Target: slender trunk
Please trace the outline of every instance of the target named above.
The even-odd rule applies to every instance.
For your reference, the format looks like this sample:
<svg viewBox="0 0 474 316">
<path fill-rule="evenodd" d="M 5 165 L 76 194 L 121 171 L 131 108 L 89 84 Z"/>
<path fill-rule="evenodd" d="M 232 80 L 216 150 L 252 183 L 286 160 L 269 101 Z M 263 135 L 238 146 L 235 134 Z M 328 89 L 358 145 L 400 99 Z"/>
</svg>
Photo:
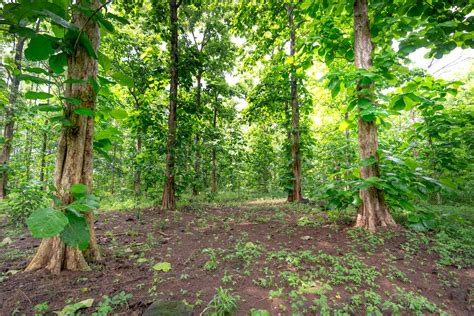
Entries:
<svg viewBox="0 0 474 316">
<path fill-rule="evenodd" d="M 30 180 L 31 166 L 31 158 L 33 146 L 33 138 L 32 134 L 34 133 L 32 131 L 29 127 L 27 130 L 26 141 L 27 141 L 26 158 L 26 180 L 27 182 Z"/>
<path fill-rule="evenodd" d="M 47 147 L 48 137 L 48 133 L 47 128 L 49 121 L 46 119 L 44 124 L 43 137 L 41 153 L 40 175 L 40 180 L 43 192 L 44 191 L 46 190 L 46 186 L 44 183 L 45 178 L 46 158 Z M 50 93 L 51 91 L 51 84 L 48 84 L 48 91 L 46 92 Z M 49 105 L 50 104 L 50 100 L 48 98 L 47 104 Z"/>
<path fill-rule="evenodd" d="M 116 165 L 115 167 L 116 159 L 116 153 L 117 145 L 116 141 L 114 141 L 113 148 L 113 156 L 111 166 L 111 185 L 110 190 L 112 195 L 114 195 L 115 191 L 115 181 Z"/>
<path fill-rule="evenodd" d="M 134 192 L 136 197 L 139 197 L 141 193 L 141 173 L 140 168 L 136 166 L 136 168 L 134 178 Z M 138 155 L 141 153 L 142 147 L 141 129 L 139 126 L 137 129 L 136 141 L 135 143 L 136 155 Z"/>
<path fill-rule="evenodd" d="M 176 0 L 169 0 L 170 14 L 170 24 L 171 32 L 170 53 L 171 57 L 170 72 L 170 100 L 169 105 L 168 128 L 167 146 L 166 161 L 165 182 L 162 200 L 162 209 L 175 209 L 176 203 L 175 204 L 174 154 L 176 139 L 176 116 L 177 104 L 178 82 L 178 15 L 177 17 L 178 6 Z"/>
<path fill-rule="evenodd" d="M 195 141 L 194 139 L 195 147 L 195 151 L 194 172 L 194 176 L 193 187 L 192 192 L 193 196 L 197 196 L 199 194 L 200 174 L 200 163 L 201 157 L 200 146 L 199 141 L 200 143 L 200 137 L 199 130 L 197 130 L 195 136 Z M 201 100 L 202 78 L 202 73 L 199 73 L 197 76 L 196 100 L 197 114 L 201 109 Z"/>
<path fill-rule="evenodd" d="M 68 189 L 74 184 L 81 183 L 87 186 L 90 192 L 92 188 L 92 166 L 94 121 L 93 117 L 79 115 L 73 112 L 76 107 L 88 108 L 94 111 L 96 104 L 96 93 L 91 84 L 68 83 L 66 86 L 65 97 L 80 99 L 81 103 L 78 107 L 66 101 L 65 117 L 71 122 L 73 126 L 63 126 L 58 144 L 58 149 L 54 176 L 57 197 L 65 204 L 69 204 L 74 200 Z M 58 236 L 43 239 L 34 257 L 25 270 L 30 271 L 43 268 L 55 274 L 59 274 L 61 270 L 88 270 L 89 268 L 84 256 L 93 262 L 99 260 L 100 256 L 95 234 L 93 212 L 84 213 L 89 228 L 90 238 L 89 246 L 84 254 L 78 249 L 67 246 Z M 89 81 L 97 79 L 97 60 L 93 59 L 82 46 L 78 46 L 76 50 L 68 59 L 68 79 Z M 99 27 L 95 21 L 91 20 L 81 11 L 75 11 L 72 22 L 88 36 L 95 51 L 98 51 L 100 38 Z M 81 0 L 78 4 L 95 9 L 99 7 L 99 0 L 94 0 L 91 4 L 86 0 Z"/>
<path fill-rule="evenodd" d="M 290 74 L 291 103 L 292 117 L 292 145 L 291 150 L 292 160 L 293 188 L 288 197 L 288 202 L 298 202 L 302 201 L 301 174 L 300 139 L 299 122 L 299 108 L 297 92 L 297 80 L 295 70 L 293 65 L 291 65 Z M 287 5 L 288 15 L 288 19 L 290 31 L 290 56 L 295 58 L 295 27 L 293 17 L 294 5 Z"/>
<path fill-rule="evenodd" d="M 46 130 L 43 131 L 43 136 L 41 154 L 40 173 L 39 177 L 43 192 L 46 188 L 46 187 L 44 183 L 45 177 L 46 158 L 47 146 L 48 138 L 48 134 Z M 48 120 L 45 120 L 45 126 L 49 125 L 48 124 Z"/>
<path fill-rule="evenodd" d="M 370 187 L 359 191 L 362 202 L 356 222 L 355 227 L 362 227 L 371 231 L 375 231 L 379 227 L 395 227 L 396 224 L 390 214 L 384 198 L 384 192 L 374 187 Z M 371 41 L 369 24 L 367 0 L 355 0 L 354 5 L 354 41 L 355 63 L 357 69 L 370 69 L 372 66 L 371 56 L 373 52 L 373 45 Z M 377 126 L 375 121 L 367 122 L 360 117 L 358 123 L 359 129 L 359 147 L 360 159 L 363 160 L 373 157 L 377 160 L 377 163 L 362 167 L 360 173 L 362 179 L 367 179 L 371 177 L 380 177 L 380 172 L 378 163 L 378 145 Z M 358 84 L 357 89 L 359 98 L 367 98 L 367 93 L 362 91 L 373 90 L 373 85 L 370 86 Z"/>
<path fill-rule="evenodd" d="M 212 148 L 212 160 L 211 185 L 211 192 L 216 194 L 217 190 L 217 177 L 216 173 L 217 171 L 216 150 L 216 145 L 214 144 Z M 213 129 L 214 135 L 216 135 L 217 123 L 217 103 L 214 107 L 213 112 Z M 217 95 L 216 97 L 216 104 L 217 102 Z"/>
<path fill-rule="evenodd" d="M 14 130 L 14 124 L 15 122 L 14 113 L 19 91 L 20 81 L 15 73 L 11 74 L 13 76 L 10 88 L 9 101 L 5 108 L 5 124 L 3 133 L 4 141 L 0 157 L 0 164 L 2 167 L 2 175 L 0 183 L 0 199 L 4 199 L 7 195 L 8 175 L 8 165 L 11 153 Z M 26 38 L 17 38 L 14 60 L 16 68 L 20 73 L 22 68 L 21 64 L 23 56 L 23 49 Z"/>
</svg>

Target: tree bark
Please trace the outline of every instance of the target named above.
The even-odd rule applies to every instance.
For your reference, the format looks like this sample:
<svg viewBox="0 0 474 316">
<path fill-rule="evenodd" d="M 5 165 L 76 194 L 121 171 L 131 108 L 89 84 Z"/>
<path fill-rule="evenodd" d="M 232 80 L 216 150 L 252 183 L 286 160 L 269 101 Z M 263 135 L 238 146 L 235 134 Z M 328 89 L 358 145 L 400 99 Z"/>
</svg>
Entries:
<svg viewBox="0 0 474 316">
<path fill-rule="evenodd" d="M 212 161 L 211 182 L 211 192 L 216 194 L 217 190 L 217 171 L 216 150 L 216 145 L 214 144 L 212 148 Z M 217 103 L 214 107 L 213 112 L 213 127 L 214 135 L 216 134 L 217 124 Z M 216 104 L 217 102 L 217 96 L 216 98 Z"/>
<path fill-rule="evenodd" d="M 294 65 L 291 65 L 290 72 L 291 107 L 292 113 L 292 122 L 291 138 L 292 142 L 291 151 L 292 160 L 293 188 L 288 197 L 288 202 L 299 202 L 303 199 L 302 195 L 301 178 L 301 166 L 300 147 L 299 114 L 299 108 L 297 90 L 297 80 Z M 287 5 L 289 27 L 290 29 L 290 55 L 293 59 L 294 63 L 295 53 L 295 29 L 293 13 L 294 9 L 294 5 Z"/>
<path fill-rule="evenodd" d="M 165 182 L 162 200 L 162 208 L 171 210 L 176 208 L 175 196 L 174 165 L 174 154 L 176 139 L 176 118 L 177 104 L 178 82 L 178 15 L 177 17 L 178 5 L 176 0 L 169 0 L 170 14 L 170 26 L 171 30 L 170 53 L 171 57 L 170 70 L 170 99 L 169 106 L 168 127 L 167 146 L 166 161 Z"/>
<path fill-rule="evenodd" d="M 45 178 L 46 158 L 48 135 L 47 130 L 43 130 L 43 136 L 41 154 L 40 173 L 39 177 L 43 192 L 46 188 L 46 187 L 44 183 Z M 45 120 L 45 126 L 49 125 L 48 124 L 48 120 Z"/>
<path fill-rule="evenodd" d="M 201 159 L 200 144 L 200 136 L 199 131 L 196 131 L 194 143 L 195 143 L 195 151 L 194 172 L 194 176 L 193 187 L 192 192 L 193 196 L 197 196 L 199 194 L 200 172 L 200 163 Z M 202 75 L 200 72 L 197 76 L 196 100 L 197 114 L 200 110 L 201 106 L 201 101 L 202 79 Z M 197 117 L 199 118 L 199 113 Z"/>
<path fill-rule="evenodd" d="M 9 101 L 5 108 L 5 124 L 3 132 L 4 142 L 0 158 L 0 164 L 3 168 L 2 173 L 2 177 L 0 183 L 0 199 L 4 199 L 7 195 L 8 175 L 8 165 L 10 158 L 14 133 L 15 113 L 15 108 L 18 96 L 20 81 L 16 75 L 12 74 L 13 78 L 12 79 L 9 96 Z M 25 38 L 18 37 L 16 45 L 14 58 L 15 66 L 20 73 L 21 71 L 21 64 L 23 56 L 23 51 L 25 40 Z"/>
<path fill-rule="evenodd" d="M 375 231 L 380 227 L 396 227 L 396 223 L 390 214 L 384 198 L 384 192 L 374 187 L 370 187 L 359 191 L 362 202 L 357 218 L 355 226 L 364 228 L 370 231 Z M 373 45 L 371 41 L 369 24 L 367 0 L 355 0 L 354 5 L 354 41 L 355 63 L 357 69 L 370 69 L 372 66 L 372 61 Z M 361 168 L 360 174 L 362 179 L 367 179 L 371 177 L 379 177 L 380 173 L 378 161 L 378 143 L 377 126 L 375 121 L 366 122 L 360 116 L 358 121 L 359 133 L 359 149 L 360 159 L 363 160 L 374 157 L 377 162 Z M 373 90 L 373 85 L 370 86 L 358 84 L 357 89 L 361 93 L 358 93 L 358 98 L 367 98 L 367 93 L 362 91 Z"/>
<path fill-rule="evenodd" d="M 140 169 L 136 166 L 136 168 L 134 178 L 134 192 L 136 197 L 139 197 L 141 194 L 141 173 Z M 136 141 L 135 143 L 136 151 L 137 156 L 141 153 L 142 147 L 141 129 L 139 126 L 137 129 Z"/>
<path fill-rule="evenodd" d="M 81 104 L 77 107 L 67 101 L 65 107 L 65 116 L 71 122 L 73 126 L 64 126 L 60 136 L 54 175 L 57 197 L 65 204 L 69 204 L 74 200 L 69 191 L 71 185 L 81 183 L 87 186 L 89 191 L 92 191 L 93 147 L 94 118 L 73 113 L 75 108 L 88 108 L 94 111 L 96 104 L 96 93 L 91 84 L 67 83 L 65 93 L 65 97 L 81 99 Z M 89 227 L 90 237 L 89 247 L 84 254 L 78 249 L 67 246 L 58 236 L 50 238 L 43 239 L 37 252 L 25 271 L 30 271 L 44 268 L 54 274 L 59 274 L 61 270 L 88 270 L 89 268 L 85 260 L 84 256 L 91 261 L 96 261 L 100 259 L 100 255 L 95 236 L 93 213 L 88 211 L 85 215 Z M 97 79 L 97 60 L 91 58 L 82 46 L 78 46 L 76 50 L 68 59 L 68 79 L 77 79 L 87 81 Z M 98 24 L 80 11 L 74 11 L 72 22 L 88 36 L 95 51 L 98 51 L 100 39 L 99 28 Z M 91 5 L 87 0 L 81 0 L 78 5 L 89 6 L 94 9 L 99 8 L 100 4 L 98 0 L 94 0 Z"/>
</svg>

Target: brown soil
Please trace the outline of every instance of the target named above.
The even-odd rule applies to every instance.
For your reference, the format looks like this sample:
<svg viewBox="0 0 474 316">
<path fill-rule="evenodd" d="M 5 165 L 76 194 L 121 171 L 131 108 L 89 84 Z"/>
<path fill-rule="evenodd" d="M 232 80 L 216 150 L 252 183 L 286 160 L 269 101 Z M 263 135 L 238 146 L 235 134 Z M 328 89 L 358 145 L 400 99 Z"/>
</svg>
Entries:
<svg viewBox="0 0 474 316">
<path fill-rule="evenodd" d="M 407 240 L 404 232 L 393 233 L 380 245 L 367 248 L 368 243 L 355 241 L 348 235 L 349 225 L 328 223 L 324 213 L 319 213 L 319 226 L 313 227 L 298 225 L 297 220 L 302 216 L 282 205 L 246 205 L 239 207 L 186 207 L 174 212 L 163 213 L 156 209 L 142 210 L 139 221 L 134 211 L 100 213 L 95 225 L 104 260 L 100 265 L 92 266 L 91 272 L 74 272 L 66 271 L 59 276 L 50 275 L 40 271 L 27 273 L 20 272 L 12 275 L 12 271 L 24 269 L 40 241 L 33 238 L 25 231 L 23 237 L 13 237 L 13 243 L 4 248 L 0 248 L 0 271 L 6 278 L 0 284 L 0 315 L 9 315 L 15 312 L 32 315 L 35 304 L 49 302 L 49 311 L 61 310 L 68 302 L 72 303 L 93 297 L 95 301 L 92 308 L 80 310 L 84 314 L 91 314 L 105 295 L 112 296 L 122 291 L 133 295 L 128 304 L 114 309 L 115 313 L 126 315 L 140 315 L 154 300 L 185 300 L 192 305 L 201 300 L 194 310 L 197 316 L 216 293 L 218 287 L 230 288 L 240 296 L 238 315 L 248 315 L 252 308 L 269 310 L 273 315 L 286 315 L 292 313 L 291 299 L 287 295 L 280 298 L 269 298 L 269 291 L 283 288 L 285 294 L 295 289 L 279 276 L 279 271 L 309 271 L 315 266 L 303 261 L 301 268 L 277 259 L 267 260 L 268 252 L 285 249 L 291 251 L 312 250 L 315 254 L 319 251 L 338 257 L 353 252 L 368 265 L 383 273 L 387 268 L 387 253 L 392 255 L 392 265 L 407 275 L 409 282 L 387 278 L 385 272 L 375 280 L 379 287 L 375 291 L 386 300 L 388 292 L 393 292 L 396 286 L 417 292 L 449 313 L 457 315 L 468 315 L 473 312 L 471 288 L 474 276 L 472 269 L 439 268 L 436 264 L 437 256 L 429 252 L 427 246 L 423 245 L 410 256 L 401 247 Z M 237 260 L 226 259 L 225 255 L 232 253 L 236 243 L 246 233 L 250 242 L 261 244 L 264 248 L 263 254 L 247 267 Z M 346 284 L 332 285 L 332 290 L 327 293 L 331 307 L 350 302 L 352 294 L 347 291 Z M 202 269 L 209 256 L 201 251 L 206 248 L 221 248 L 225 254 L 218 255 L 218 268 L 212 272 Z M 253 281 L 266 276 L 263 271 L 265 267 L 274 272 L 274 283 L 266 288 Z M 158 272 L 151 269 L 154 264 L 165 261 L 171 263 L 172 270 L 168 272 Z M 223 284 L 222 279 L 226 270 L 235 284 Z M 0 229 L 0 241 L 9 232 L 4 224 Z M 308 305 L 318 294 L 305 294 L 308 299 L 303 305 Z M 364 309 L 364 305 L 352 313 L 357 314 Z M 359 290 L 360 294 L 367 288 L 363 286 Z M 143 255 L 147 261 L 137 259 Z"/>
</svg>

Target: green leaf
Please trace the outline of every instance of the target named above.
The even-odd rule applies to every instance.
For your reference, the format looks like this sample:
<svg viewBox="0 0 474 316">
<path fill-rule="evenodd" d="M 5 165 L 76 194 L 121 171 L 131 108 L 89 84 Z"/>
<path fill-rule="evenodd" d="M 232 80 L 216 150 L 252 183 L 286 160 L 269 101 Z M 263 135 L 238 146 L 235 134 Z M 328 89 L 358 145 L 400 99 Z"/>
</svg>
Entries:
<svg viewBox="0 0 474 316">
<path fill-rule="evenodd" d="M 258 309 L 259 310 L 255 309 L 251 309 L 250 314 L 250 316 L 271 316 L 270 312 L 266 311 L 268 310 Z"/>
<path fill-rule="evenodd" d="M 52 55 L 49 59 L 49 65 L 52 71 L 56 74 L 60 74 L 64 72 L 64 68 L 67 64 L 68 62 L 68 58 L 66 53 L 63 52 L 55 55 Z"/>
<path fill-rule="evenodd" d="M 313 1 L 311 0 L 305 0 L 301 5 L 301 9 L 303 10 L 307 10 L 311 6 Z"/>
<path fill-rule="evenodd" d="M 54 51 L 52 45 L 52 41 L 45 36 L 37 35 L 30 40 L 28 46 L 25 50 L 25 58 L 31 61 L 39 61 L 48 59 L 50 55 L 52 55 Z"/>
<path fill-rule="evenodd" d="M 26 74 L 18 74 L 17 77 L 18 80 L 27 81 L 29 81 L 38 84 L 51 84 L 53 83 L 49 80 L 42 78 Z"/>
<path fill-rule="evenodd" d="M 104 70 L 106 72 L 111 68 L 112 64 L 112 60 L 107 56 L 103 53 L 99 51 L 98 56 L 98 61 L 101 66 Z"/>
<path fill-rule="evenodd" d="M 79 30 L 79 28 L 75 25 L 64 19 L 58 15 L 46 9 L 42 9 L 44 10 L 36 11 L 40 14 L 48 17 L 56 24 L 63 27 L 64 28 L 72 30 Z"/>
<path fill-rule="evenodd" d="M 95 116 L 95 112 L 92 109 L 88 108 L 76 108 L 78 109 L 74 109 L 74 113 L 84 116 L 93 117 Z"/>
<path fill-rule="evenodd" d="M 115 128 L 108 128 L 95 133 L 94 138 L 97 140 L 108 139 L 119 136 L 120 134 L 119 130 Z"/>
<path fill-rule="evenodd" d="M 391 103 L 392 103 L 392 109 L 396 111 L 399 111 L 405 109 L 405 103 L 404 98 L 400 96 L 396 96 L 395 99 L 393 99 Z"/>
<path fill-rule="evenodd" d="M 401 43 L 399 47 L 399 53 L 403 55 L 407 55 L 413 52 L 417 49 L 417 47 L 413 45 Z"/>
<path fill-rule="evenodd" d="M 152 268 L 153 270 L 167 272 L 171 270 L 171 264 L 168 262 L 162 262 L 155 264 Z"/>
<path fill-rule="evenodd" d="M 68 103 L 76 106 L 80 106 L 82 102 L 79 98 L 69 97 L 61 97 L 62 100 Z"/>
<path fill-rule="evenodd" d="M 91 298 L 78 302 L 78 303 L 66 305 L 61 311 L 55 311 L 54 313 L 58 316 L 68 316 L 74 315 L 78 314 L 76 313 L 79 309 L 88 308 L 92 306 L 94 301 L 95 300 Z"/>
<path fill-rule="evenodd" d="M 128 115 L 126 111 L 122 109 L 113 109 L 110 113 L 112 117 L 118 120 L 120 120 L 124 119 L 128 117 Z"/>
<path fill-rule="evenodd" d="M 120 16 L 114 15 L 116 14 L 108 13 L 104 16 L 107 18 L 113 19 L 123 24 L 129 24 L 129 21 L 126 19 Z"/>
<path fill-rule="evenodd" d="M 28 67 L 23 69 L 24 71 L 32 73 L 39 74 L 49 75 L 47 71 L 45 69 L 37 67 Z"/>
<path fill-rule="evenodd" d="M 43 208 L 35 211 L 28 217 L 27 222 L 28 227 L 31 232 L 33 237 L 38 238 L 43 238 L 52 237 L 58 235 L 64 228 L 68 223 L 68 219 L 65 214 L 59 211 L 55 210 L 51 208 Z"/>
<path fill-rule="evenodd" d="M 79 184 L 74 184 L 70 187 L 70 191 L 75 197 L 80 196 L 81 196 L 87 193 L 88 189 L 86 185 L 78 183 Z"/>
<path fill-rule="evenodd" d="M 134 84 L 134 82 L 133 78 L 121 72 L 117 72 L 111 75 L 111 77 L 118 83 L 123 86 L 127 86 L 128 87 L 133 88 Z"/>
<path fill-rule="evenodd" d="M 83 250 L 87 249 L 90 239 L 90 234 L 86 219 L 82 216 L 78 216 L 72 212 L 68 211 L 67 210 L 66 215 L 68 219 L 68 223 L 63 230 L 60 235 L 61 240 L 63 240 L 68 246 L 76 248 Z"/>
<path fill-rule="evenodd" d="M 98 59 L 98 57 L 93 47 L 92 43 L 89 38 L 85 33 L 81 33 L 79 42 L 81 43 L 81 44 L 85 49 L 89 56 L 95 59 Z"/>
<path fill-rule="evenodd" d="M 62 107 L 51 105 L 45 104 L 41 104 L 39 105 L 31 108 L 34 110 L 36 110 L 44 112 L 57 112 L 62 110 Z"/>
<path fill-rule="evenodd" d="M 25 93 L 25 98 L 28 99 L 48 99 L 53 97 L 55 96 L 49 93 L 43 92 L 41 92 L 29 91 Z"/>
</svg>

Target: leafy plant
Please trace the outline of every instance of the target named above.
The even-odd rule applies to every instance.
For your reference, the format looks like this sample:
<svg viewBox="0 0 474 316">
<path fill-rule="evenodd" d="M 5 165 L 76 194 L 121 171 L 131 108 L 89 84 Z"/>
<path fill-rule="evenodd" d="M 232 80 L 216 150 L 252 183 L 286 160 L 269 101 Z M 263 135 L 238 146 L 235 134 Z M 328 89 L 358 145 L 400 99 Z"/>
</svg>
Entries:
<svg viewBox="0 0 474 316">
<path fill-rule="evenodd" d="M 204 309 L 200 315 L 209 315 L 222 316 L 233 315 L 237 311 L 238 307 L 238 302 L 240 299 L 240 297 L 234 293 L 232 293 L 232 289 L 226 289 L 219 287 L 215 295 L 207 305 Z"/>
<path fill-rule="evenodd" d="M 22 184 L 19 188 L 12 191 L 7 202 L 9 222 L 14 226 L 19 227 L 24 227 L 26 224 L 26 220 L 33 212 L 41 207 L 45 206 L 47 202 L 46 195 L 41 186 L 33 184 Z"/>
<path fill-rule="evenodd" d="M 45 238 L 59 235 L 62 240 L 68 245 L 83 250 L 87 249 L 90 237 L 89 230 L 84 214 L 99 207 L 98 199 L 93 195 L 87 193 L 87 187 L 82 184 L 73 184 L 70 189 L 70 194 L 74 197 L 74 201 L 68 205 L 63 205 L 60 200 L 54 198 L 56 208 L 41 208 L 34 211 L 27 219 L 27 224 L 33 236 L 37 238 Z"/>
</svg>

